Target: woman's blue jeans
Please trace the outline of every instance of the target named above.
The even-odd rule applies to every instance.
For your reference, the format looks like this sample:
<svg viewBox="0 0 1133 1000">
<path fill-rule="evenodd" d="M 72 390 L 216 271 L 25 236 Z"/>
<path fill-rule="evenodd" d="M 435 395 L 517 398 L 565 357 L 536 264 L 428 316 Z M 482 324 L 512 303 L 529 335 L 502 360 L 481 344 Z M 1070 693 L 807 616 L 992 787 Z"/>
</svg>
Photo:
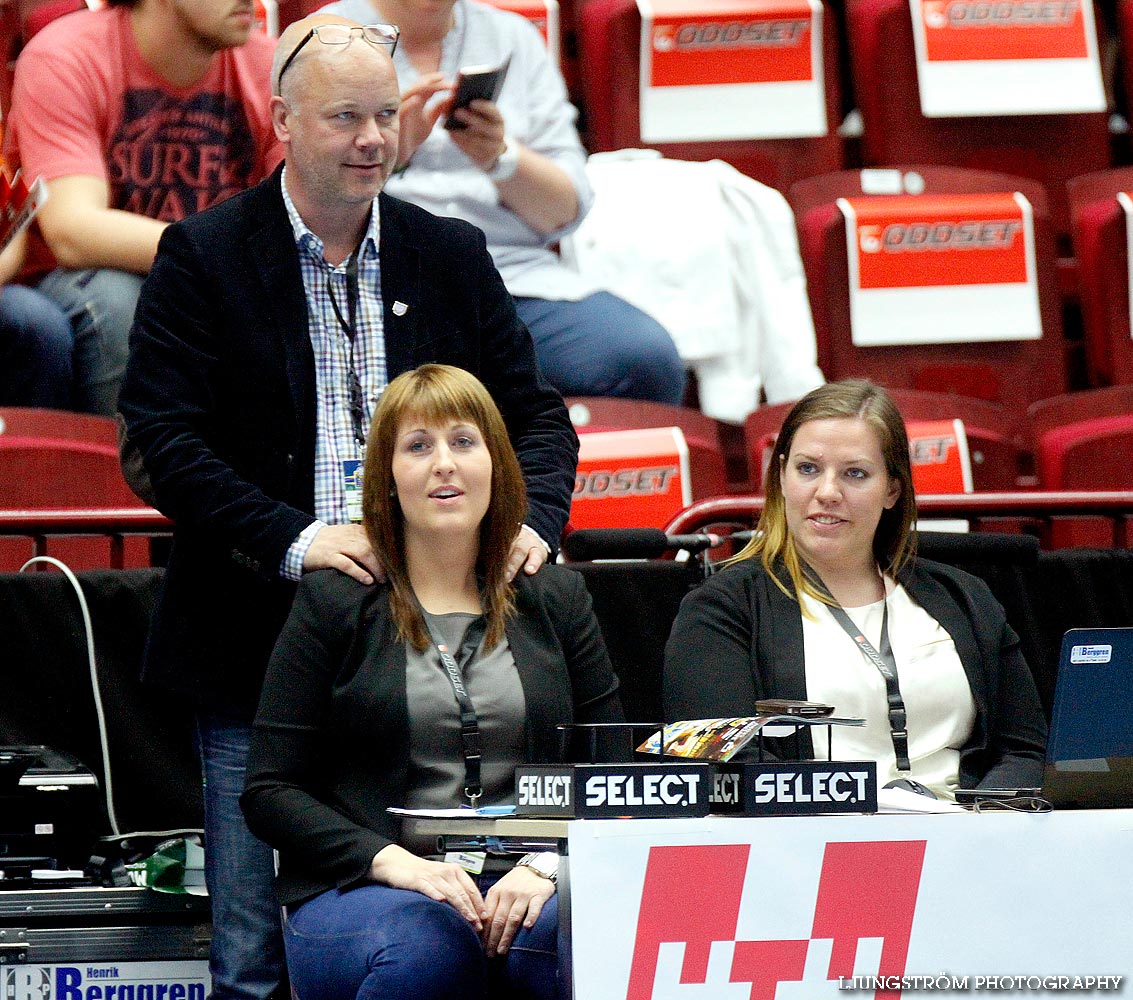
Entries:
<svg viewBox="0 0 1133 1000">
<path fill-rule="evenodd" d="M 487 960 L 475 930 L 452 906 L 416 892 L 374 884 L 345 891 L 330 890 L 289 911 L 284 920 L 284 937 L 293 996 L 303 1000 L 482 1000 L 490 984 L 493 996 L 530 1000 L 554 1000 L 557 995 L 557 956 L 558 894 L 550 898 L 531 930 L 521 928 L 506 956 Z M 495 881 L 495 876 L 478 880 L 482 893 Z"/>
</svg>

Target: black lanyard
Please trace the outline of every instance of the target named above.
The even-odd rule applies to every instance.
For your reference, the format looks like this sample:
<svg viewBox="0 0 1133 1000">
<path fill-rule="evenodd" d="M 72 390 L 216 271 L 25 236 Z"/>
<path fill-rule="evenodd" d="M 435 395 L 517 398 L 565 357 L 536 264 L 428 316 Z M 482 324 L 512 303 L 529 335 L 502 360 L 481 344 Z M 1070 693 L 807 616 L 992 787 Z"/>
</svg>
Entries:
<svg viewBox="0 0 1133 1000">
<path fill-rule="evenodd" d="M 453 657 L 446 644 L 438 638 L 429 625 L 429 631 L 451 684 L 459 707 L 461 728 L 461 742 L 465 765 L 465 782 L 464 793 L 474 808 L 483 791 L 481 780 L 481 751 L 480 732 L 476 710 L 464 684 L 463 672 L 478 648 L 486 630 L 486 619 L 482 615 L 469 624 L 459 651 L 459 662 Z"/>
<path fill-rule="evenodd" d="M 357 316 L 359 304 L 358 260 L 361 248 L 361 243 L 351 254 L 346 263 L 347 307 L 347 316 L 344 317 L 333 290 L 332 276 L 328 273 L 326 289 L 339 326 L 346 336 L 349 346 L 347 359 L 348 369 L 347 401 L 355 438 L 360 448 L 364 448 L 366 442 L 363 391 L 354 363 L 354 348 L 357 329 Z"/>
<path fill-rule="evenodd" d="M 832 603 L 827 605 L 830 613 L 855 643 L 864 657 L 876 667 L 885 681 L 889 722 L 897 769 L 904 772 L 911 771 L 908 743 L 907 712 L 900 690 L 896 662 L 892 649 L 887 625 L 888 613 L 888 600 L 884 598 L 879 651 L 868 639 L 839 604 L 835 601 L 829 590 L 812 570 L 808 575 L 811 581 Z"/>
</svg>

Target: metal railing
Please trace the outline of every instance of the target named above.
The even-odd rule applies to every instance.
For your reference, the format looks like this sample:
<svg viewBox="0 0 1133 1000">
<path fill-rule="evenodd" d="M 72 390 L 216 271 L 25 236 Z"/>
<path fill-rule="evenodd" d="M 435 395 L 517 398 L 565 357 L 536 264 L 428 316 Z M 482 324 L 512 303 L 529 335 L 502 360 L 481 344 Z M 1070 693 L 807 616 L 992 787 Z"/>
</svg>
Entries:
<svg viewBox="0 0 1133 1000">
<path fill-rule="evenodd" d="M 968 521 L 970 530 L 1003 530 L 1026 531 L 1033 527 L 1045 548 L 1056 548 L 1084 542 L 1117 548 L 1133 548 L 1133 491 L 1081 492 L 1062 491 L 1048 492 L 1026 492 L 922 495 L 917 498 L 919 517 L 923 520 L 933 518 L 954 518 Z M 763 510 L 763 496 L 745 495 L 712 498 L 695 503 L 678 513 L 665 528 L 667 534 L 689 534 L 732 522 L 750 528 Z"/>
<path fill-rule="evenodd" d="M 967 520 L 971 530 L 1007 530 L 1037 533 L 1046 549 L 1085 543 L 1117 548 L 1133 548 L 1133 491 L 1085 492 L 1037 492 L 924 495 L 917 497 L 920 519 L 951 518 Z M 120 508 L 114 509 L 0 510 L 0 537 L 31 538 L 33 555 L 49 554 L 51 538 L 100 535 L 110 540 L 109 568 L 123 568 L 125 539 L 132 537 L 163 537 L 172 531 L 172 522 L 153 508 Z M 664 529 L 668 535 L 688 534 L 725 524 L 752 526 L 763 509 L 763 496 L 744 495 L 718 497 L 696 502 L 676 515 Z"/>
<path fill-rule="evenodd" d="M 32 554 L 37 556 L 50 554 L 50 542 L 52 538 L 83 536 L 103 536 L 110 542 L 109 568 L 122 569 L 125 561 L 125 540 L 129 537 L 140 536 L 153 538 L 168 535 L 172 529 L 172 522 L 153 508 L 109 508 L 103 509 L 17 510 L 0 511 L 0 537 L 30 538 L 32 545 Z"/>
</svg>

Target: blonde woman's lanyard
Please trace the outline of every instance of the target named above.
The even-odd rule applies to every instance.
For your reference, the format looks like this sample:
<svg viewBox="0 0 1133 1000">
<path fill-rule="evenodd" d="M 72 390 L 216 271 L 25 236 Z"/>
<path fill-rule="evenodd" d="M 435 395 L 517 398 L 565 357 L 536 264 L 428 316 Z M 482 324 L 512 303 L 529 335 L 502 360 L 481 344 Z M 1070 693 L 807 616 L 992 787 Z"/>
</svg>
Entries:
<svg viewBox="0 0 1133 1000">
<path fill-rule="evenodd" d="M 815 572 L 808 567 L 808 578 L 831 602 L 827 606 L 832 616 L 855 643 L 864 657 L 876 667 L 885 682 L 890 731 L 898 771 L 911 772 L 908 743 L 907 712 L 900 689 L 897 667 L 891 644 L 887 625 L 888 613 L 888 600 L 884 597 L 880 641 L 880 649 L 875 647 L 836 601 L 828 589 Z"/>
</svg>

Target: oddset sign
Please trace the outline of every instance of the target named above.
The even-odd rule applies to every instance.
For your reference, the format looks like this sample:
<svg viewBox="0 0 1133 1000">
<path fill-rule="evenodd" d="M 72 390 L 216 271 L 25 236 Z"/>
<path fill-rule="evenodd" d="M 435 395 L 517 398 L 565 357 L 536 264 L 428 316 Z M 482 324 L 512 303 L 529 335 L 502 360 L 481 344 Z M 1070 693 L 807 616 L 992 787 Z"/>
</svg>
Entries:
<svg viewBox="0 0 1133 1000">
<path fill-rule="evenodd" d="M 925 117 L 953 117 L 999 115 L 1102 112 L 1106 110 L 1092 0 L 910 0 L 921 109 Z"/>
<path fill-rule="evenodd" d="M 845 219 L 852 342 L 859 347 L 1037 339 L 1043 335 L 1035 266 L 1033 211 L 1028 199 L 1017 193 L 863 197 L 837 200 Z"/>
<path fill-rule="evenodd" d="M 640 134 L 643 142 L 679 142 L 713 140 L 815 137 L 827 135 L 823 57 L 823 5 L 816 0 L 637 0 L 642 24 L 640 56 Z"/>
</svg>

